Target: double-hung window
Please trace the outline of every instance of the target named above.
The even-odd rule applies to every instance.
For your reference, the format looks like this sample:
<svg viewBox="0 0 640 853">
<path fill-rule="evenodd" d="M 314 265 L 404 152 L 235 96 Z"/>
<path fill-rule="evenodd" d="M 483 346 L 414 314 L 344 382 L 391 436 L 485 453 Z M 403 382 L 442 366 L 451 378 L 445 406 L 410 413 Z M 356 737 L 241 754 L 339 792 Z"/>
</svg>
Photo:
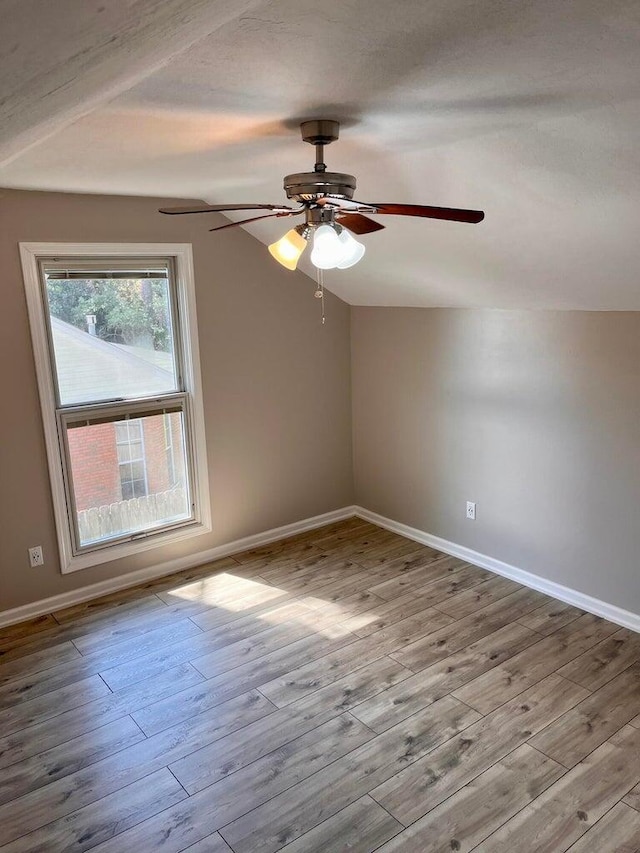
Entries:
<svg viewBox="0 0 640 853">
<path fill-rule="evenodd" d="M 63 573 L 210 530 L 208 492 L 191 255 L 189 245 L 71 245 L 21 244 L 21 249 Z"/>
</svg>

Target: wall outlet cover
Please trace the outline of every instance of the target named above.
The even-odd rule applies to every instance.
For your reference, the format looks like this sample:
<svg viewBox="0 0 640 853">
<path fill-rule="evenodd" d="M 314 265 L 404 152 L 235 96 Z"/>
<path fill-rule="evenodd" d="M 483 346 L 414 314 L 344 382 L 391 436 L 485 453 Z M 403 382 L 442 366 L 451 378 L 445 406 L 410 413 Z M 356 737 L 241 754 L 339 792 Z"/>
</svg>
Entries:
<svg viewBox="0 0 640 853">
<path fill-rule="evenodd" d="M 44 559 L 42 546 L 37 546 L 28 549 L 30 567 L 38 567 L 44 565 Z"/>
</svg>

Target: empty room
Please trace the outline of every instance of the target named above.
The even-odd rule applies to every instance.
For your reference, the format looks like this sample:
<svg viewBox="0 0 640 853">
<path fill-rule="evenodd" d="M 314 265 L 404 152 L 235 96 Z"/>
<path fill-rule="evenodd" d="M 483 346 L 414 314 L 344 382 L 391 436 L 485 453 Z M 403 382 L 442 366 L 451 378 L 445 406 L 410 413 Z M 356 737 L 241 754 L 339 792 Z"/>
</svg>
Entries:
<svg viewBox="0 0 640 853">
<path fill-rule="evenodd" d="M 3 398 L 0 441 L 0 853 L 640 853 L 640 6 L 637 0 L 133 0 L 0 0 L 0 331 Z"/>
</svg>

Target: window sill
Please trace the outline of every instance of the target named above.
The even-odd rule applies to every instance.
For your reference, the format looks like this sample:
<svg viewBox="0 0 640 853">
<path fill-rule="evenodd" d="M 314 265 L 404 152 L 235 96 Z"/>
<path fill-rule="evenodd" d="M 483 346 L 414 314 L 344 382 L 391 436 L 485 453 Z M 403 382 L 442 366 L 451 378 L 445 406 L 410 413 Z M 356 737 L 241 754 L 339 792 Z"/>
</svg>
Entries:
<svg viewBox="0 0 640 853">
<path fill-rule="evenodd" d="M 167 531 L 142 535 L 127 541 L 116 544 L 112 544 L 76 555 L 70 554 L 63 557 L 61 564 L 61 574 L 67 574 L 95 566 L 102 565 L 146 551 L 162 547 L 211 532 L 212 527 L 202 522 L 193 522 L 184 526 Z"/>
</svg>

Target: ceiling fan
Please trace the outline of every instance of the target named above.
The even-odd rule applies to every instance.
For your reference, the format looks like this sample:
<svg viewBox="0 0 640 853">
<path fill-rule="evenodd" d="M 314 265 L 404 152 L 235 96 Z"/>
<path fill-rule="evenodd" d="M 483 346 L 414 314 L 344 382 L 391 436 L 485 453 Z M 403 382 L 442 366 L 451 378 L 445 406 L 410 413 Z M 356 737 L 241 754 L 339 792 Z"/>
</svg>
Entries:
<svg viewBox="0 0 640 853">
<path fill-rule="evenodd" d="M 313 233 L 313 247 L 310 260 L 320 270 L 335 268 L 344 269 L 352 266 L 361 259 L 365 251 L 364 245 L 353 238 L 351 234 L 362 235 L 384 229 L 384 225 L 364 214 L 400 215 L 472 223 L 479 223 L 485 217 L 482 211 L 407 204 L 381 203 L 364 203 L 352 199 L 357 184 L 355 177 L 348 174 L 327 171 L 324 161 L 324 148 L 339 137 L 339 122 L 325 119 L 304 121 L 300 126 L 303 141 L 316 146 L 316 160 L 314 171 L 286 175 L 283 183 L 287 198 L 295 200 L 301 206 L 294 208 L 284 205 L 262 204 L 219 204 L 196 208 L 161 208 L 160 213 L 175 215 L 215 212 L 262 210 L 270 212 L 209 229 L 216 231 L 267 218 L 304 215 L 304 222 L 289 231 L 279 240 L 268 247 L 273 257 L 287 269 L 295 270 L 309 239 Z"/>
</svg>

